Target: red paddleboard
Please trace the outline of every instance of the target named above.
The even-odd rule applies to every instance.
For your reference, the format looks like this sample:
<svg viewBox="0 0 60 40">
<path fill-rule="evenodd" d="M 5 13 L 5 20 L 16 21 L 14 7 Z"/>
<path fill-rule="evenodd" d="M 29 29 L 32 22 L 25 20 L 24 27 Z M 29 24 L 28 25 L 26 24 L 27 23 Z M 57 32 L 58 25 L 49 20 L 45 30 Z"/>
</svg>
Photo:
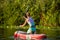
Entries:
<svg viewBox="0 0 60 40">
<path fill-rule="evenodd" d="M 42 40 L 47 38 L 48 37 L 44 34 L 26 34 L 26 32 L 18 31 L 17 30 L 14 34 L 14 36 L 15 40 L 22 39 L 22 40 L 26 40 L 27 38 L 31 40 Z"/>
</svg>

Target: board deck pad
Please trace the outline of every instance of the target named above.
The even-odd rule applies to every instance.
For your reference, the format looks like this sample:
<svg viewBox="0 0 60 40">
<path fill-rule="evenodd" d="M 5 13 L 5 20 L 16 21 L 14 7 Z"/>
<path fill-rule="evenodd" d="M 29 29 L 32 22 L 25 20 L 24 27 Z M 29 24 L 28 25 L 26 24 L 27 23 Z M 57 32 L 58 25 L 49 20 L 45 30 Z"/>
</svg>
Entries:
<svg viewBox="0 0 60 40">
<path fill-rule="evenodd" d="M 27 34 L 26 32 L 20 31 L 16 31 L 14 34 L 14 38 L 18 38 L 16 39 L 20 38 L 18 39 L 29 40 L 27 39 L 34 40 L 39 40 L 46 39 L 47 38 L 46 34 Z"/>
</svg>

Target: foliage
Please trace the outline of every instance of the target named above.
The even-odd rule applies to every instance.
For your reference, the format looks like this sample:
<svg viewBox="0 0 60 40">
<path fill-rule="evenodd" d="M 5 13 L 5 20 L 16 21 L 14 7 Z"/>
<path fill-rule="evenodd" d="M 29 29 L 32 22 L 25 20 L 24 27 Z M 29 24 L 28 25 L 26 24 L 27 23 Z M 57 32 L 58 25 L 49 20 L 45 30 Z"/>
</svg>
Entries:
<svg viewBox="0 0 60 40">
<path fill-rule="evenodd" d="M 23 16 L 27 11 L 30 12 L 30 13 L 34 20 L 36 25 L 50 26 L 60 26 L 60 7 L 59 3 L 60 5 L 60 0 L 0 0 L 0 26 L 3 26 L 1 25 L 6 26 L 15 25 L 19 25 L 23 23 L 24 21 Z"/>
</svg>

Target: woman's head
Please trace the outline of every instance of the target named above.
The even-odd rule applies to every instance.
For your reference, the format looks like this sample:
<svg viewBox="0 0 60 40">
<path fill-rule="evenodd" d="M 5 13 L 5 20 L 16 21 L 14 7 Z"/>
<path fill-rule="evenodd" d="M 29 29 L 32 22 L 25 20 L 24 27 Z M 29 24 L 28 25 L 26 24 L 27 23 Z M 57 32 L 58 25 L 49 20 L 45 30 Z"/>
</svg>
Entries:
<svg viewBox="0 0 60 40">
<path fill-rule="evenodd" d="M 26 16 L 29 16 L 30 18 L 30 13 L 28 12 L 27 11 Z"/>
<path fill-rule="evenodd" d="M 27 12 L 25 15 L 26 18 L 30 17 L 30 13 Z"/>
</svg>

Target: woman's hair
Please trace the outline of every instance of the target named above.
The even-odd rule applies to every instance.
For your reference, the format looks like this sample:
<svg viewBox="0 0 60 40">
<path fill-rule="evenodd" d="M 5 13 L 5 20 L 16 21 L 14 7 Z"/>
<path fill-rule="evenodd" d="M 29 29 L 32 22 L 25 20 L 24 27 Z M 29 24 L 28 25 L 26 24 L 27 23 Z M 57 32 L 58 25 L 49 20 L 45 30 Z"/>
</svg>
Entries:
<svg viewBox="0 0 60 40">
<path fill-rule="evenodd" d="M 27 13 L 29 17 L 30 15 L 31 14 L 27 12 L 24 16 L 27 18 Z"/>
<path fill-rule="evenodd" d="M 29 11 L 28 13 L 27 11 L 28 15 L 29 17 L 30 15 Z"/>
<path fill-rule="evenodd" d="M 26 14 L 23 16 L 27 18 Z"/>
</svg>

